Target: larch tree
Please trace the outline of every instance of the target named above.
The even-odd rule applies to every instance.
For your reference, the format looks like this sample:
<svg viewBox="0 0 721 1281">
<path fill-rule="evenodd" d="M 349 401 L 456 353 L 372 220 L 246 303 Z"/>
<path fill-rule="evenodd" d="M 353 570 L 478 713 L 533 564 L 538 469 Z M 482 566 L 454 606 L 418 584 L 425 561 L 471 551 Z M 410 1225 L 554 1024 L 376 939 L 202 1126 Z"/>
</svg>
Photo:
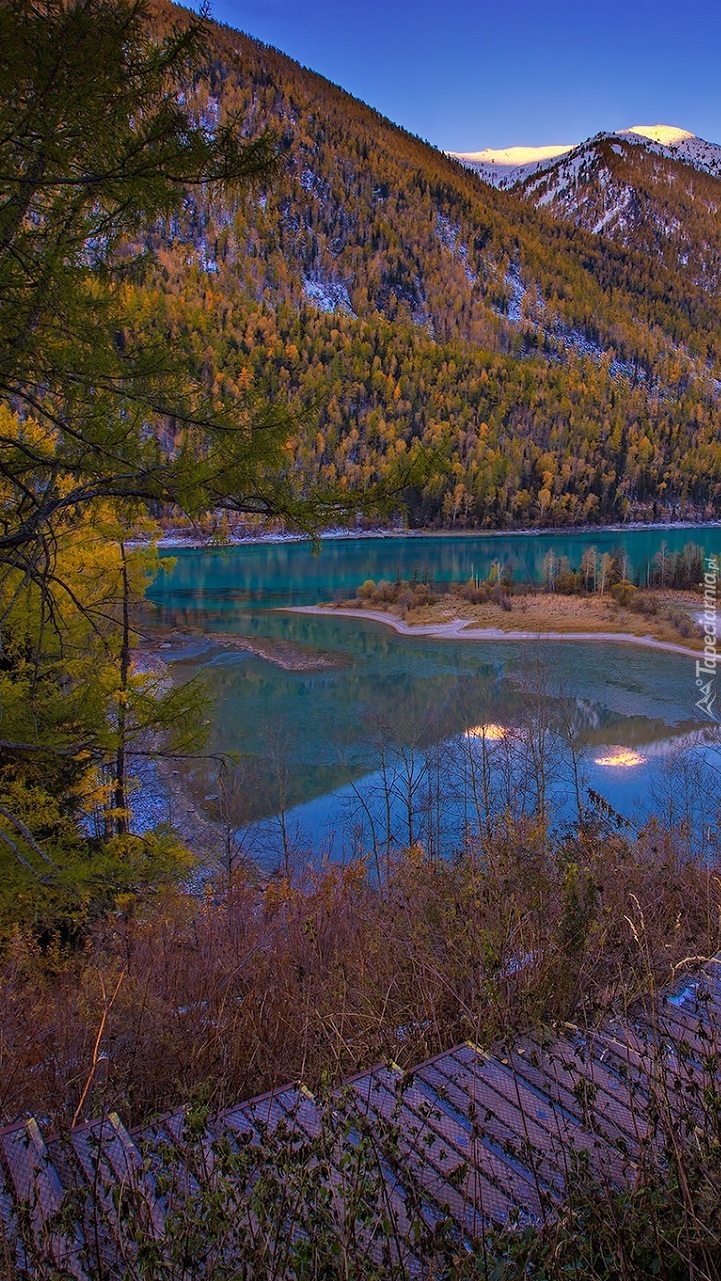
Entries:
<svg viewBox="0 0 721 1281">
<path fill-rule="evenodd" d="M 128 602 L 141 596 L 147 576 L 142 554 L 127 550 L 127 537 L 148 509 L 173 508 L 195 515 L 220 507 L 277 516 L 314 531 L 324 500 L 297 491 L 284 447 L 291 425 L 287 414 L 244 394 L 220 394 L 189 355 L 176 350 L 162 324 L 136 325 L 132 300 L 153 262 L 149 242 L 181 207 L 189 192 L 242 191 L 271 177 L 279 158 L 273 137 L 266 131 L 249 140 L 239 119 L 223 118 L 208 125 L 194 106 L 206 69 L 207 14 L 184 15 L 159 38 L 151 34 L 151 12 L 144 0 L 2 0 L 0 6 L 0 710 L 0 845 L 43 884 L 61 875 L 48 849 L 94 779 L 105 791 L 110 834 L 124 835 L 127 825 L 127 750 L 134 734 L 184 723 L 179 706 L 130 670 Z"/>
</svg>

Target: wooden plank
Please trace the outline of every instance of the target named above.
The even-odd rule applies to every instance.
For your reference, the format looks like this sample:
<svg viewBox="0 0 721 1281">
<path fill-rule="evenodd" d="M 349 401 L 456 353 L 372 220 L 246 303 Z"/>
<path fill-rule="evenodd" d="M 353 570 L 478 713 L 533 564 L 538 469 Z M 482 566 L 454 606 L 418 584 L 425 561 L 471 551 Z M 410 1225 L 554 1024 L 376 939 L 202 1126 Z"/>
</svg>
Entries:
<svg viewBox="0 0 721 1281">
<path fill-rule="evenodd" d="M 664 1003 L 658 1013 L 658 1026 L 663 1035 L 680 1044 L 686 1042 L 700 1062 L 712 1056 L 717 1056 L 721 1050 L 721 1031 L 712 1011 L 702 1008 L 693 1009 L 682 1007 L 674 1007 Z"/>
<path fill-rule="evenodd" d="M 411 1224 L 403 1188 L 379 1152 L 376 1158 L 378 1183 L 386 1216 L 393 1225 L 392 1239 L 398 1242 L 403 1238 L 411 1240 Z M 311 1092 L 300 1088 L 295 1099 L 291 1099 L 283 1092 L 276 1098 L 284 1109 L 289 1126 L 299 1127 L 306 1138 L 313 1142 L 322 1132 L 323 1116 Z M 387 1246 L 373 1240 L 367 1226 L 355 1224 L 355 1238 L 363 1240 L 369 1256 L 377 1266 L 383 1263 Z M 340 1169 L 342 1151 L 338 1148 L 336 1164 L 331 1166 L 329 1173 L 330 1186 L 337 1200 L 339 1216 L 342 1217 L 343 1179 Z M 329 1110 L 332 1106 L 337 1118 L 342 1114 L 351 1123 L 359 1118 L 353 1112 L 343 1108 L 338 1094 L 332 1105 L 330 1100 L 324 1105 Z M 355 1146 L 361 1142 L 361 1137 L 357 1127 L 345 1130 L 344 1137 L 346 1143 Z M 402 1252 L 396 1251 L 395 1264 L 403 1262 L 409 1267 L 413 1259 L 412 1251 L 408 1248 Z"/>
<path fill-rule="evenodd" d="M 250 1134 L 256 1144 L 262 1143 L 264 1133 L 284 1122 L 290 1134 L 312 1142 L 320 1134 L 321 1122 L 318 1106 L 309 1092 L 301 1087 L 291 1086 L 261 1096 L 223 1114 L 219 1121 L 237 1134 Z M 382 1191 L 385 1213 L 393 1228 L 390 1246 L 372 1240 L 365 1228 L 356 1229 L 357 1234 L 364 1238 L 369 1257 L 379 1266 L 388 1254 L 398 1253 L 391 1242 L 410 1241 L 411 1225 L 402 1190 L 390 1169 L 379 1162 L 379 1184 Z M 400 1261 L 413 1272 L 414 1258 L 410 1245 L 401 1248 L 397 1258 L 392 1258 L 395 1266 Z M 330 1186 L 339 1196 L 342 1192 L 342 1181 L 338 1170 L 330 1168 Z M 351 1132 L 345 1136 L 348 1143 L 360 1142 L 360 1134 Z M 294 1226 L 289 1222 L 288 1231 L 295 1232 Z M 257 1230 L 257 1224 L 250 1223 L 251 1230 Z"/>
<path fill-rule="evenodd" d="M 565 1055 L 560 1049 L 560 1042 L 553 1042 L 545 1045 L 522 1037 L 507 1055 L 508 1063 L 520 1078 L 539 1089 L 551 1101 L 562 1107 L 586 1132 L 597 1140 L 596 1150 L 603 1146 L 628 1154 L 635 1163 L 640 1146 L 633 1121 L 628 1115 L 628 1111 L 602 1091 L 598 1091 L 596 1106 L 590 1110 L 584 1097 L 584 1078 L 564 1062 Z"/>
<path fill-rule="evenodd" d="M 9 1172 L 5 1167 L 4 1161 L 0 1158 L 0 1267 L 9 1278 L 17 1270 L 25 1269 L 27 1263 L 16 1213 L 15 1201 Z M 0 1153 L 4 1150 L 0 1142 Z M 16 1127 L 6 1127 L 11 1130 Z"/>
<path fill-rule="evenodd" d="M 449 1213 L 457 1224 L 476 1235 L 480 1234 L 490 1222 L 501 1224 L 513 1216 L 514 1202 L 490 1181 L 483 1171 L 473 1171 L 470 1180 L 467 1160 L 459 1157 L 458 1150 L 423 1117 L 415 1113 L 405 1102 L 403 1090 L 398 1088 L 402 1080 L 401 1073 L 380 1068 L 359 1092 L 365 1107 L 383 1119 L 397 1126 L 400 1148 L 408 1154 L 412 1172 L 443 1214 Z"/>
<path fill-rule="evenodd" d="M 528 1062 L 528 1053 L 522 1048 L 520 1055 L 508 1050 L 498 1062 L 506 1078 L 505 1088 L 510 1099 L 522 1088 L 536 1098 L 534 1115 L 541 1126 L 545 1127 L 549 1135 L 546 1146 L 554 1153 L 560 1153 L 566 1189 L 570 1189 L 573 1170 L 573 1157 L 585 1153 L 594 1168 L 605 1173 L 615 1185 L 621 1186 L 635 1166 L 626 1158 L 622 1158 L 605 1136 L 584 1126 L 582 1112 L 574 1095 L 569 1091 L 558 1087 L 557 1082 Z"/>
<path fill-rule="evenodd" d="M 286 1120 L 288 1109 L 292 1107 L 300 1092 L 298 1086 L 286 1086 L 279 1090 L 272 1091 L 252 1099 L 235 1108 L 229 1109 L 220 1114 L 218 1121 L 226 1124 L 232 1129 L 240 1133 L 245 1129 L 256 1134 L 261 1134 L 264 1129 L 275 1129 L 281 1122 Z"/>
<path fill-rule="evenodd" d="M 543 1044 L 524 1037 L 496 1058 L 468 1044 L 435 1056 L 406 1074 L 385 1066 L 353 1077 L 326 1105 L 345 1120 L 338 1130 L 347 1144 L 361 1143 L 368 1121 L 376 1130 L 379 1177 L 389 1219 L 399 1235 L 411 1236 L 412 1217 L 420 1211 L 429 1229 L 448 1213 L 463 1232 L 479 1233 L 490 1222 L 501 1224 L 521 1211 L 536 1220 L 569 1188 L 569 1153 L 588 1153 L 597 1172 L 610 1174 L 615 1184 L 634 1177 L 636 1160 L 649 1141 L 648 1105 L 657 1099 L 668 1124 L 690 1123 L 703 1107 L 702 1089 L 709 1077 L 709 1059 L 721 1052 L 721 965 L 710 965 L 704 973 L 681 981 L 648 1013 L 631 1021 L 615 1018 L 582 1035 L 576 1028 Z M 132 1138 L 115 1114 L 74 1131 L 67 1153 L 60 1139 L 47 1146 L 33 1119 L 0 1130 L 0 1267 L 3 1263 L 3 1237 L 21 1261 L 17 1207 L 24 1202 L 37 1246 L 77 1279 L 85 1276 L 82 1261 L 93 1253 L 87 1245 L 90 1226 L 102 1268 L 113 1270 L 119 1257 L 110 1234 L 132 1252 L 132 1237 L 117 1220 L 117 1194 L 126 1188 L 133 1198 L 129 1214 L 147 1218 L 147 1231 L 160 1239 L 168 1206 L 158 1199 L 153 1175 L 173 1174 L 182 1198 L 202 1190 L 183 1153 L 185 1112 L 171 1112 Z M 270 1132 L 284 1126 L 290 1142 L 314 1142 L 319 1136 L 323 1115 L 304 1088 L 289 1084 L 218 1114 L 199 1141 L 205 1158 L 199 1179 L 213 1176 L 213 1144 L 222 1136 L 237 1143 L 246 1135 L 259 1146 Z M 62 1208 L 66 1194 L 76 1197 L 82 1222 L 70 1241 L 56 1231 L 52 1217 Z M 343 1216 L 341 1146 L 323 1171 Z M 385 1146 L 378 1124 L 383 1120 L 396 1125 L 399 1152 Z M 378 1260 L 378 1243 L 368 1238 L 369 1259 Z M 147 1151 L 152 1173 L 146 1172 L 138 1142 Z"/>
<path fill-rule="evenodd" d="M 113 1268 L 117 1269 L 119 1265 L 119 1255 L 94 1189 L 88 1182 L 78 1161 L 72 1144 L 66 1135 L 49 1141 L 47 1146 L 66 1193 L 70 1195 L 76 1207 L 84 1241 L 83 1258 L 84 1265 L 90 1277 L 113 1275 Z"/>
<path fill-rule="evenodd" d="M 210 1175 L 213 1165 L 210 1140 L 207 1134 L 203 1134 L 193 1145 L 193 1155 L 196 1159 L 202 1152 L 202 1171 L 197 1172 L 189 1167 L 188 1160 L 189 1153 L 185 1130 L 185 1109 L 167 1114 L 142 1130 L 131 1132 L 131 1136 L 148 1168 L 156 1188 L 158 1179 L 164 1183 L 169 1183 L 168 1191 L 158 1195 L 158 1203 L 164 1217 L 174 1206 L 174 1199 L 179 1197 L 182 1204 L 186 1204 L 190 1198 L 200 1196 L 201 1188 L 197 1173 L 205 1177 Z"/>
<path fill-rule="evenodd" d="M 418 1075 L 429 1082 L 441 1096 L 446 1094 L 458 1113 L 467 1115 L 472 1126 L 499 1148 L 526 1173 L 526 1177 L 554 1199 L 560 1195 L 564 1186 L 563 1155 L 565 1148 L 558 1135 L 538 1124 L 533 1111 L 538 1101 L 521 1087 L 515 1091 L 506 1073 L 492 1060 L 486 1064 L 479 1060 L 478 1068 L 446 1056 L 445 1060 L 422 1070 Z M 509 1084 L 515 1097 L 509 1099 L 507 1088 Z"/>
<path fill-rule="evenodd" d="M 595 1055 L 600 1062 L 623 1080 L 632 1081 L 635 1088 L 648 1094 L 648 1084 L 649 1070 L 653 1065 L 650 1043 L 642 1030 L 634 1030 L 627 1025 L 621 1027 L 615 1019 L 595 1028 L 587 1034 Z"/>
<path fill-rule="evenodd" d="M 106 1117 L 88 1123 L 72 1132 L 71 1137 L 73 1148 L 87 1180 L 99 1202 L 112 1236 L 122 1250 L 131 1247 L 132 1234 L 128 1230 L 128 1224 L 132 1223 L 132 1231 L 142 1228 L 150 1237 L 160 1238 L 163 1234 L 164 1214 L 158 1198 L 154 1179 L 144 1170 L 142 1155 L 115 1112 Z M 124 1193 L 131 1199 L 127 1208 L 127 1222 L 119 1218 L 118 1209 Z"/>
<path fill-rule="evenodd" d="M 484 1076 L 492 1069 L 494 1087 L 511 1102 L 516 1102 L 522 1117 L 522 1124 L 535 1119 L 539 1132 L 534 1135 L 534 1150 L 555 1161 L 561 1169 L 563 1184 L 567 1191 L 572 1173 L 572 1155 L 585 1153 L 594 1165 L 598 1166 L 600 1156 L 606 1154 L 609 1145 L 583 1125 L 575 1099 L 569 1100 L 577 1110 L 573 1113 L 564 1104 L 565 1097 L 559 1098 L 550 1093 L 545 1078 L 525 1062 L 525 1051 L 516 1056 L 508 1052 L 499 1060 L 493 1059 L 476 1048 L 466 1045 L 455 1050 L 455 1056 L 472 1070 L 478 1071 L 477 1058 L 482 1059 Z M 623 1183 L 624 1172 L 617 1156 L 611 1155 L 611 1166 L 614 1182 Z"/>
<path fill-rule="evenodd" d="M 306 1139 L 313 1141 L 319 1137 L 322 1127 L 322 1119 L 317 1105 L 311 1093 L 300 1086 L 291 1096 L 290 1092 L 283 1092 L 277 1096 L 277 1100 L 283 1111 L 286 1124 L 289 1128 L 296 1128 L 302 1132 Z"/>
<path fill-rule="evenodd" d="M 631 1079 L 639 1094 L 649 1097 L 669 1078 L 680 1073 L 690 1078 L 700 1079 L 701 1073 L 699 1066 L 693 1060 L 683 1061 L 679 1057 L 676 1044 L 670 1039 L 659 1034 L 659 1029 L 639 1023 L 623 1027 L 615 1020 L 596 1029 L 591 1034 L 599 1053 L 603 1052 L 606 1065 Z"/>
<path fill-rule="evenodd" d="M 545 1210 L 542 1197 L 530 1171 L 513 1158 L 498 1144 L 494 1144 L 470 1118 L 459 1113 L 451 1104 L 446 1091 L 435 1089 L 433 1073 L 436 1079 L 441 1076 L 437 1069 L 429 1068 L 429 1075 L 413 1072 L 408 1074 L 409 1085 L 404 1084 L 403 1093 L 404 1102 L 420 1118 L 424 1118 L 446 1143 L 453 1147 L 463 1161 L 467 1162 L 471 1179 L 474 1173 L 482 1174 L 500 1190 L 519 1209 L 521 1219 L 544 1218 Z"/>
<path fill-rule="evenodd" d="M 701 1006 L 714 1013 L 717 1019 L 721 1017 L 721 956 L 712 959 L 699 974 L 681 978 L 663 996 L 664 1003 L 674 1005 L 678 1008 L 693 1009 Z"/>
<path fill-rule="evenodd" d="M 559 1038 L 553 1045 L 551 1052 L 553 1063 L 560 1068 L 559 1074 L 579 1100 L 587 1116 L 599 1114 L 607 1118 L 640 1148 L 646 1138 L 647 1126 L 639 1111 L 639 1104 L 631 1081 L 623 1081 L 594 1056 L 592 1044 L 577 1033 L 571 1038 Z M 586 1128 L 590 1128 L 584 1116 Z M 524 1046 L 522 1040 L 517 1048 Z"/>
<path fill-rule="evenodd" d="M 15 1217 L 21 1204 L 27 1207 L 34 1239 L 41 1256 L 78 1278 L 85 1278 L 85 1273 L 80 1260 L 83 1243 L 79 1225 L 74 1225 L 69 1234 L 61 1233 L 52 1222 L 63 1206 L 64 1189 L 37 1122 L 31 1117 L 22 1123 L 0 1131 L 0 1144 L 9 1174 L 8 1186 L 14 1205 Z"/>
</svg>

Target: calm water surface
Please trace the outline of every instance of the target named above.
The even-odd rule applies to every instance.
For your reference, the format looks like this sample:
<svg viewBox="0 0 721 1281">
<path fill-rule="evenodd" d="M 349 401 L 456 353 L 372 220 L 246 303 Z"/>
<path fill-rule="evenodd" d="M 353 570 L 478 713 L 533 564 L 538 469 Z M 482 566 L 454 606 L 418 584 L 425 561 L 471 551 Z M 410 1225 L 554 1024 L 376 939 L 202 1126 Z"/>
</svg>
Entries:
<svg viewBox="0 0 721 1281">
<path fill-rule="evenodd" d="M 350 596 L 362 580 L 418 576 L 446 582 L 487 576 L 494 561 L 512 565 L 515 577 L 540 581 L 548 549 L 577 566 L 586 547 L 625 552 L 641 577 L 663 542 L 673 552 L 694 541 L 710 552 L 721 546 L 721 528 L 528 535 L 326 540 L 318 557 L 306 544 L 287 543 L 173 552 L 176 564 L 148 592 L 158 622 L 189 635 L 167 652 L 178 678 L 201 672 L 214 699 L 210 751 L 235 757 L 219 780 L 214 763 L 199 760 L 188 771 L 197 803 L 232 826 L 243 849 L 271 865 L 284 857 L 382 850 L 417 839 L 446 848 L 483 822 L 484 811 L 510 804 L 520 811 L 538 804 L 540 790 L 558 823 L 602 797 L 634 824 L 654 812 L 678 822 L 692 812 L 700 840 L 709 839 L 717 808 L 720 773 L 712 725 L 696 710 L 694 659 L 616 644 L 439 641 L 399 636 L 380 623 L 282 612 L 284 607 Z M 230 632 L 321 652 L 336 665 L 313 671 L 286 671 L 266 659 L 213 642 L 213 634 Z"/>
</svg>

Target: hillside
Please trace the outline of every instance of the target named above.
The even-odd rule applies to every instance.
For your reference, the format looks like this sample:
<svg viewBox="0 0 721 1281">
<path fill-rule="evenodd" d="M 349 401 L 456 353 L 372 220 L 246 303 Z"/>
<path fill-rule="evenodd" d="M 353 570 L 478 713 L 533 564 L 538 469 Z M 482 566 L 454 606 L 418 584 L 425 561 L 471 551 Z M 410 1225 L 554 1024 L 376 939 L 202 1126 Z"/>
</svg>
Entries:
<svg viewBox="0 0 721 1281">
<path fill-rule="evenodd" d="M 669 147 L 642 145 L 625 136 L 601 135 L 556 161 L 544 172 L 525 179 L 520 187 L 526 197 L 579 226 L 651 257 L 671 271 L 679 268 L 695 283 L 717 292 L 721 281 L 721 178 L 696 167 Z"/>
<path fill-rule="evenodd" d="M 631 250 L 652 256 L 672 272 L 681 269 L 695 283 L 715 290 L 719 286 L 721 265 L 721 146 L 707 142 L 684 130 L 663 126 L 634 126 L 614 133 L 602 133 L 578 145 L 540 148 L 514 148 L 457 155 L 458 159 L 487 183 L 523 195 L 538 207 L 596 235 L 600 234 Z"/>
<path fill-rule="evenodd" d="M 690 279 L 672 252 L 661 261 L 639 234 L 640 253 L 566 222 L 513 193 L 490 189 L 467 170 L 290 59 L 228 28 L 211 26 L 212 87 L 198 96 L 198 111 L 208 127 L 236 112 L 249 135 L 270 127 L 278 140 L 282 159 L 271 189 L 240 207 L 217 193 L 209 203 L 189 197 L 185 217 L 159 230 L 153 242 L 160 263 L 150 304 L 180 342 L 197 349 L 208 373 L 288 403 L 299 424 L 294 463 L 298 477 L 317 475 L 349 487 L 399 475 L 399 463 L 423 454 L 423 469 L 412 473 L 404 494 L 413 523 L 494 525 L 699 515 L 715 510 L 721 479 L 716 375 L 721 373 L 721 302 L 703 286 L 717 263 L 715 247 L 698 282 Z M 164 27 L 178 11 L 159 0 L 155 22 Z"/>
</svg>

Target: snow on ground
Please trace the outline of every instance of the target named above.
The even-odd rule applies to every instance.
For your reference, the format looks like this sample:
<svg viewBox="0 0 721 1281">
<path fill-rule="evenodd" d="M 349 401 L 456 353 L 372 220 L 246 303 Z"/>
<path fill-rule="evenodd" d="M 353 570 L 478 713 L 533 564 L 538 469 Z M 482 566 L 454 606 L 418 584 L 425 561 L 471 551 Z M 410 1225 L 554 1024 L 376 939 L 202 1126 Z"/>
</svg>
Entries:
<svg viewBox="0 0 721 1281">
<path fill-rule="evenodd" d="M 477 276 L 468 263 L 468 247 L 464 242 L 459 240 L 461 228 L 453 224 L 445 214 L 438 212 L 436 216 L 436 233 L 442 245 L 463 263 L 465 274 L 471 284 L 475 283 Z"/>
<path fill-rule="evenodd" d="M 456 249 L 456 243 L 459 232 L 459 228 L 450 222 L 450 220 L 445 214 L 438 212 L 436 218 L 436 233 L 442 245 L 446 248 L 455 253 Z"/>
<path fill-rule="evenodd" d="M 606 353 L 600 345 L 590 339 L 579 330 L 571 330 L 558 327 L 552 336 L 558 347 L 565 352 L 574 351 L 599 363 Z M 645 372 L 640 369 L 635 369 L 632 364 L 613 358 L 608 369 L 612 376 L 634 377 L 640 381 L 645 380 Z"/>
<path fill-rule="evenodd" d="M 561 160 L 548 172 L 541 172 L 526 183 L 525 189 L 528 194 L 541 193 L 534 203 L 540 206 L 546 205 L 567 194 L 576 187 L 580 179 L 584 177 L 584 172 L 595 160 L 594 153 L 587 144 L 582 144 Z M 611 179 L 606 170 L 606 183 Z M 598 177 L 602 180 L 604 175 L 599 173 Z"/>
<path fill-rule="evenodd" d="M 555 159 L 572 149 L 574 144 L 561 144 L 542 147 L 513 147 L 501 150 L 488 149 L 473 153 L 447 153 L 477 173 L 480 178 L 491 185 L 501 188 L 507 188 L 536 172 L 546 168 L 553 163 Z"/>
<path fill-rule="evenodd" d="M 608 208 L 592 229 L 594 234 L 599 234 L 608 226 L 618 222 L 628 208 L 628 205 L 633 193 L 628 187 L 620 200 Z"/>
<path fill-rule="evenodd" d="M 512 325 L 523 324 L 549 339 L 556 354 L 551 359 L 563 359 L 572 352 L 599 363 L 607 353 L 602 347 L 579 330 L 567 328 L 557 323 L 549 325 L 543 301 L 539 295 L 529 297 L 529 293 L 520 276 L 517 267 L 513 264 L 505 275 L 505 285 L 511 294 L 505 312 L 499 312 Z M 636 369 L 629 363 L 613 358 L 608 369 L 612 376 L 640 379 L 646 378 L 643 371 Z"/>
<path fill-rule="evenodd" d="M 324 312 L 329 313 L 339 310 L 356 317 L 352 307 L 347 287 L 344 283 L 335 281 L 323 281 L 316 278 L 304 277 L 303 288 L 306 298 Z"/>
<path fill-rule="evenodd" d="M 216 260 L 206 252 L 201 252 L 198 256 L 199 265 L 201 269 L 211 274 L 219 273 L 219 266 Z"/>
<path fill-rule="evenodd" d="M 634 125 L 626 129 L 599 133 L 595 138 L 580 144 L 566 144 L 541 147 L 512 147 L 501 150 L 487 149 L 478 152 L 447 153 L 478 174 L 482 180 L 494 186 L 507 189 L 549 169 L 558 165 L 559 160 L 573 152 L 583 151 L 589 142 L 605 138 L 619 138 L 632 144 L 644 146 L 649 150 L 681 161 L 699 170 L 721 177 L 721 145 L 709 142 L 684 129 L 674 126 L 658 124 L 654 125 Z M 620 154 L 617 144 L 613 149 Z"/>
<path fill-rule="evenodd" d="M 516 269 L 512 267 L 506 275 L 506 282 L 511 292 L 506 314 L 508 320 L 512 323 L 517 324 L 521 322 L 523 318 L 522 306 L 526 293 L 526 289 Z"/>
</svg>

